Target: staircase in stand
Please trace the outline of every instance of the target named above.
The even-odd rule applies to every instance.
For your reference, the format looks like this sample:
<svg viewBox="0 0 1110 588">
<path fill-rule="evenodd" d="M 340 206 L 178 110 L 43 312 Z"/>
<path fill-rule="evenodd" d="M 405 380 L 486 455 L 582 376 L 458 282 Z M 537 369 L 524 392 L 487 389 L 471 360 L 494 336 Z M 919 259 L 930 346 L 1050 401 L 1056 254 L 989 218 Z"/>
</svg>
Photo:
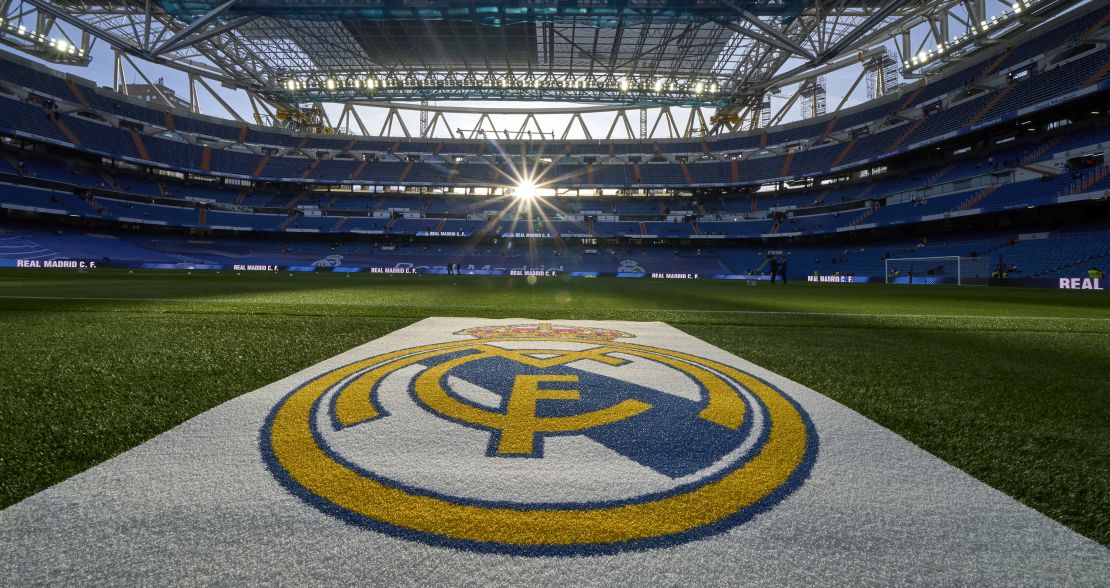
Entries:
<svg viewBox="0 0 1110 588">
<path fill-rule="evenodd" d="M 1089 37 L 1099 31 L 1110 22 L 1110 12 L 1107 12 L 1097 21 L 1093 24 L 1080 35 L 1080 40 L 1086 41 Z"/>
<path fill-rule="evenodd" d="M 1063 141 L 1063 137 L 1057 137 L 1039 145 L 1027 156 L 1021 160 L 1021 165 L 1027 165 L 1036 162 L 1050 150 L 1057 146 Z"/>
<path fill-rule="evenodd" d="M 696 235 L 703 235 L 703 233 L 700 228 L 697 222 L 698 221 L 691 221 L 690 223 L 693 230 L 693 234 Z"/>
<path fill-rule="evenodd" d="M 405 181 L 405 179 L 412 169 L 414 165 L 414 161 L 409 161 L 408 163 L 399 176 L 398 181 L 400 183 Z"/>
<path fill-rule="evenodd" d="M 331 232 L 338 232 L 345 223 L 349 217 L 344 216 L 339 218 L 332 226 L 330 229 Z"/>
<path fill-rule="evenodd" d="M 88 204 L 92 210 L 103 216 L 108 216 L 108 210 L 104 207 L 97 203 L 93 197 L 89 195 L 84 195 L 86 196 L 82 196 L 82 200 Z"/>
<path fill-rule="evenodd" d="M 988 66 L 977 75 L 973 82 L 974 83 L 979 82 L 987 77 L 997 69 L 997 67 L 1011 55 L 1013 49 L 1011 48 L 998 55 Z"/>
<path fill-rule="evenodd" d="M 999 188 L 999 185 L 993 185 L 980 191 L 961 204 L 956 210 L 961 211 L 965 211 L 971 209 L 988 196 Z"/>
<path fill-rule="evenodd" d="M 862 191 L 857 194 L 855 200 L 865 200 L 878 184 L 879 186 L 878 182 L 875 182 L 867 184 Z"/>
<path fill-rule="evenodd" d="M 299 194 L 287 202 L 284 208 L 291 209 L 295 207 L 297 203 L 301 201 L 304 197 L 304 194 Z"/>
<path fill-rule="evenodd" d="M 315 170 L 319 165 L 322 159 L 314 159 L 308 167 L 298 176 L 302 179 L 307 179 Z"/>
<path fill-rule="evenodd" d="M 1005 98 L 1010 91 L 1016 86 L 1012 84 L 1006 86 L 1000 91 L 970 119 L 969 119 L 965 125 L 966 127 L 970 127 L 986 116 L 986 114 Z"/>
<path fill-rule="evenodd" d="M 253 172 L 253 176 L 257 177 L 261 176 L 269 161 L 270 161 L 271 155 L 267 153 L 260 160 L 258 164 Z"/>
<path fill-rule="evenodd" d="M 794 151 L 790 151 L 787 155 L 780 170 L 780 177 L 784 177 L 788 176 L 794 155 Z"/>
<path fill-rule="evenodd" d="M 643 221 L 639 223 L 640 232 L 641 236 L 643 236 L 647 235 L 646 225 Z"/>
<path fill-rule="evenodd" d="M 66 85 L 77 100 L 85 109 L 91 110 L 93 109 L 83 94 L 73 80 L 68 76 L 66 76 L 65 81 Z"/>
<path fill-rule="evenodd" d="M 1104 165 L 1096 169 L 1087 173 L 1082 177 L 1072 183 L 1067 192 L 1069 195 L 1076 194 L 1080 194 L 1084 192 L 1094 184 L 1107 176 L 1110 172 L 1110 165 Z"/>
<path fill-rule="evenodd" d="M 898 108 L 897 111 L 901 111 L 906 109 L 910 107 L 914 102 L 919 95 L 923 92 L 926 87 L 926 84 L 921 84 L 915 91 L 908 96 Z"/>
<path fill-rule="evenodd" d="M 289 215 L 279 224 L 278 229 L 283 230 L 290 226 L 295 220 L 297 215 L 295 213 Z"/>
<path fill-rule="evenodd" d="M 133 143 L 140 158 L 147 161 L 151 160 L 144 143 L 139 133 L 132 129 L 130 132 Z"/>
<path fill-rule="evenodd" d="M 206 217 L 207 209 L 203 208 L 198 208 L 198 224 L 202 226 L 206 225 Z"/>
<path fill-rule="evenodd" d="M 70 143 L 76 146 L 82 144 L 78 138 L 65 124 L 61 119 L 60 115 L 55 111 L 43 109 L 49 119 L 55 124 Z"/>
<path fill-rule="evenodd" d="M 354 180 L 358 179 L 363 170 L 367 166 L 369 159 L 363 159 L 359 164 L 354 171 L 347 179 Z"/>
<path fill-rule="evenodd" d="M 878 207 L 870 207 L 859 215 L 851 220 L 848 224 L 848 226 L 853 227 L 860 225 L 864 221 L 875 213 Z"/>
<path fill-rule="evenodd" d="M 927 178 L 924 184 L 927 187 L 935 185 L 939 180 L 950 172 L 956 167 L 956 164 L 950 164 L 943 167 Z"/>
<path fill-rule="evenodd" d="M 917 120 L 906 129 L 887 150 L 890 151 L 894 151 L 914 133 L 919 128 L 924 124 L 925 120 L 924 117 Z"/>
<path fill-rule="evenodd" d="M 113 177 L 103 170 L 98 173 L 103 180 L 106 186 L 118 191 L 118 187 Z"/>
<path fill-rule="evenodd" d="M 1103 63 L 1101 67 L 1089 76 L 1083 83 L 1079 85 L 1080 89 L 1091 86 L 1098 82 L 1109 74 L 1110 74 L 1110 60 L 1108 60 Z"/>
<path fill-rule="evenodd" d="M 831 162 L 830 167 L 834 168 L 842 162 L 858 141 L 858 137 L 853 137 L 844 147 L 834 160 Z"/>
</svg>

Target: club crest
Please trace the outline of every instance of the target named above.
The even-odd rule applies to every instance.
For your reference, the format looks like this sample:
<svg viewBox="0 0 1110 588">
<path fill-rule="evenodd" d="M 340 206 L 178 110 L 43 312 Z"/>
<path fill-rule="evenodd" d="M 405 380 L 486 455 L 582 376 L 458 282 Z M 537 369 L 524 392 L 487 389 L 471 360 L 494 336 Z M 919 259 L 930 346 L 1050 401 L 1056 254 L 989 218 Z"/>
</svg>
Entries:
<svg viewBox="0 0 1110 588">
<path fill-rule="evenodd" d="M 261 433 L 261 450 L 272 472 L 289 490 L 320 509 L 348 521 L 402 537 L 455 548 L 529 555 L 602 553 L 667 545 L 721 532 L 778 503 L 805 479 L 817 451 L 817 438 L 807 415 L 793 400 L 765 382 L 730 365 L 678 351 L 631 342 L 634 336 L 615 329 L 543 324 L 477 327 L 455 332 L 455 339 L 378 354 L 320 375 L 288 394 L 273 410 Z"/>
</svg>

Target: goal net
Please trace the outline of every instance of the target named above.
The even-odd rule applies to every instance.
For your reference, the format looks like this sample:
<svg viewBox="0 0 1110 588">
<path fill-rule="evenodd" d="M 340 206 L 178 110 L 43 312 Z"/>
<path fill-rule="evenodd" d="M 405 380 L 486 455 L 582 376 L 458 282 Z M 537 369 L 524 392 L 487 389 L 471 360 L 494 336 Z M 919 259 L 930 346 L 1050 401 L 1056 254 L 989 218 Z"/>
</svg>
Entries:
<svg viewBox="0 0 1110 588">
<path fill-rule="evenodd" d="M 987 285 L 992 271 L 989 257 L 936 256 L 931 257 L 918 257 L 890 258 L 885 260 L 885 283 L 892 284 L 935 285 L 945 284 L 956 285 Z"/>
</svg>

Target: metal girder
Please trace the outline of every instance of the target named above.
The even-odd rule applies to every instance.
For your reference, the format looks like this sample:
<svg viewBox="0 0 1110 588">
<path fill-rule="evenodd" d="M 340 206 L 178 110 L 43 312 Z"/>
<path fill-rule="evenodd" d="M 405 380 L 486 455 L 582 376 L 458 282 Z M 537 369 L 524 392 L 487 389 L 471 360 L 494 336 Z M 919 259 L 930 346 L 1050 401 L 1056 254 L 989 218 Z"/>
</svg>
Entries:
<svg viewBox="0 0 1110 588">
<path fill-rule="evenodd" d="M 918 0 L 887 0 L 887 2 L 851 31 L 843 36 L 834 44 L 823 52 L 815 59 L 811 60 L 810 65 L 820 65 L 838 56 L 845 51 L 852 49 L 854 44 L 902 7 Z"/>
<path fill-rule="evenodd" d="M 785 42 L 776 37 L 767 36 L 733 22 L 721 20 L 717 20 L 716 23 L 732 31 L 758 41 L 798 55 L 810 59 L 816 58 L 812 53 L 797 45 L 791 42 Z"/>
<path fill-rule="evenodd" d="M 20 4 L 1 0 L 5 17 L 35 18 L 40 31 L 80 30 L 82 37 L 98 39 L 136 60 L 171 67 L 275 103 L 341 102 L 383 104 L 396 114 L 406 109 L 397 101 L 444 100 L 527 100 L 606 104 L 626 108 L 713 106 L 735 116 L 715 117 L 714 132 L 758 123 L 765 94 L 776 87 L 785 91 L 773 107 L 785 121 L 792 114 L 778 107 L 805 79 L 842 70 L 853 85 L 843 97 L 829 86 L 831 103 L 843 106 L 858 86 L 869 58 L 888 49 L 906 63 L 916 53 L 941 43 L 950 30 L 971 27 L 1005 8 L 979 0 L 788 0 L 777 2 L 731 0 L 600 2 L 594 0 L 524 3 L 507 0 L 432 0 L 367 3 L 345 0 L 23 0 Z M 1041 19 L 1081 0 L 1039 0 L 1034 10 Z M 950 59 L 959 59 L 992 40 L 982 35 Z M 949 61 L 947 55 L 921 68 L 928 75 Z M 655 123 L 674 121 L 668 109 Z M 903 69 L 902 77 L 913 77 L 916 66 Z M 493 106 L 475 110 L 492 113 L 506 110 Z"/>
<path fill-rule="evenodd" d="M 169 39 L 153 51 L 153 55 L 159 55 L 179 46 L 186 43 L 190 36 L 204 28 L 225 13 L 228 9 L 237 4 L 239 0 L 228 0 L 227 2 L 213 9 L 206 14 L 193 21 L 183 28 L 179 30 Z"/>
<path fill-rule="evenodd" d="M 235 19 L 203 31 L 192 30 L 187 32 L 183 29 L 161 45 L 153 50 L 152 54 L 158 56 L 181 48 L 188 45 L 192 45 L 236 29 L 258 18 L 248 16 Z"/>
<path fill-rule="evenodd" d="M 737 3 L 709 2 L 676 2 L 669 0 L 642 0 L 638 2 L 598 2 L 590 0 L 563 0 L 543 3 L 509 2 L 495 0 L 461 3 L 448 0 L 425 0 L 421 2 L 398 2 L 366 3 L 324 0 L 242 0 L 233 12 L 238 15 L 252 15 L 304 20 L 353 19 L 387 21 L 423 19 L 433 21 L 468 21 L 478 18 L 490 24 L 503 25 L 525 22 L 540 22 L 569 17 L 583 17 L 610 22 L 623 18 L 663 15 L 686 20 L 702 20 L 728 14 L 737 5 L 756 15 L 793 18 L 809 3 L 799 0 L 769 2 L 762 0 L 743 0 Z M 220 0 L 162 0 L 158 3 L 168 12 L 184 21 L 199 17 L 211 10 Z"/>
<path fill-rule="evenodd" d="M 815 56 L 777 28 L 769 25 L 747 10 L 727 0 L 722 0 L 722 4 L 734 10 L 739 17 L 764 33 L 760 40 L 813 60 Z M 743 29 L 743 34 L 752 35 L 751 30 Z"/>
<path fill-rule="evenodd" d="M 83 33 L 104 41 L 113 48 L 152 63 L 162 65 L 215 80 L 221 83 L 245 88 L 258 85 L 255 83 L 249 83 L 242 78 L 221 71 L 223 64 L 203 67 L 187 59 L 172 59 L 155 54 L 141 46 L 136 38 L 128 38 L 105 28 L 79 18 L 79 14 L 71 9 L 59 7 L 49 0 L 22 0 L 39 11 L 53 16 L 57 21 L 63 22 L 79 30 Z"/>
</svg>

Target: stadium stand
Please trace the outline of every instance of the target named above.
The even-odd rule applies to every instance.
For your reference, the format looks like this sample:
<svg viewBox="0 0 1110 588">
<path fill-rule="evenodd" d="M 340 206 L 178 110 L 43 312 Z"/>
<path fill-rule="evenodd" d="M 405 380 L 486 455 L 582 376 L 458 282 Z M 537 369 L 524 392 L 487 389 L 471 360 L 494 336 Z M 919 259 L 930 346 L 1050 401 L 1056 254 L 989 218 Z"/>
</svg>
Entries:
<svg viewBox="0 0 1110 588">
<path fill-rule="evenodd" d="M 613 267 L 611 256 L 581 253 L 564 256 L 550 240 L 603 240 L 609 245 L 642 247 L 645 267 L 694 268 L 710 273 L 742 273 L 758 267 L 766 252 L 789 245 L 796 272 L 835 271 L 878 275 L 876 252 L 918 247 L 889 239 L 892 235 L 937 232 L 936 226 L 968 221 L 963 240 L 945 249 L 932 243 L 924 253 L 946 255 L 943 251 L 993 252 L 999 248 L 989 220 L 1004 214 L 1030 223 L 1027 210 L 1101 204 L 1110 192 L 1110 173 L 1102 148 L 1110 138 L 1105 102 L 1110 92 L 1110 47 L 1087 41 L 1107 20 L 1110 7 L 1099 7 L 1082 17 L 1047 24 L 1021 42 L 953 66 L 884 98 L 822 117 L 764 129 L 695 139 L 603 141 L 396 140 L 297 133 L 179 112 L 125 96 L 8 54 L 0 54 L 0 132 L 5 138 L 0 173 L 0 205 L 8 217 L 89 222 L 110 233 L 127 226 L 202 231 L 213 245 L 198 249 L 188 240 L 158 236 L 191 260 L 234 260 L 238 242 L 258 245 L 246 258 L 261 263 L 303 261 L 326 254 L 321 245 L 299 241 L 296 256 L 281 242 L 288 235 L 323 234 L 340 239 L 359 263 L 427 263 L 421 252 L 387 253 L 376 239 L 431 239 L 437 256 L 466 259 L 469 265 L 490 266 L 490 256 L 530 266 Z M 1005 255 L 1029 275 L 1053 275 L 1106 254 L 1101 231 L 1062 229 L 1043 239 L 1018 240 Z M 5 234 L 57 254 L 170 263 L 171 253 L 146 237 L 95 238 L 79 231 L 62 237 L 9 226 Z M 505 180 L 543 153 L 554 156 L 540 172 L 554 187 L 577 195 L 546 198 L 527 206 L 507 195 Z M 522 259 L 505 245 L 522 238 L 538 241 L 534 257 Z M 845 240 L 883 243 L 861 249 L 845 246 Z M 1089 157 L 1090 165 L 1076 166 L 1075 158 Z M 442 239 L 467 239 L 476 246 Z"/>
</svg>

